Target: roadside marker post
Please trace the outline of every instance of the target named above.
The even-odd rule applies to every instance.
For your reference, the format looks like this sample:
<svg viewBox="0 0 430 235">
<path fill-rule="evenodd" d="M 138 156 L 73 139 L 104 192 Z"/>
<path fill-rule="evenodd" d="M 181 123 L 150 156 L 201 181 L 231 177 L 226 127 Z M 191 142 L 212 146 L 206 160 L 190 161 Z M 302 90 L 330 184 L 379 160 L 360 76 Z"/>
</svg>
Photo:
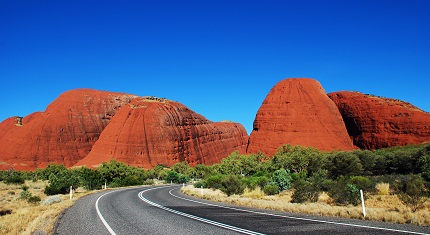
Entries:
<svg viewBox="0 0 430 235">
<path fill-rule="evenodd" d="M 70 200 L 72 200 L 73 188 L 74 187 L 70 186 Z"/>
<path fill-rule="evenodd" d="M 360 189 L 361 200 L 362 204 L 363 216 L 366 217 L 366 213 L 364 199 L 363 190 Z"/>
</svg>

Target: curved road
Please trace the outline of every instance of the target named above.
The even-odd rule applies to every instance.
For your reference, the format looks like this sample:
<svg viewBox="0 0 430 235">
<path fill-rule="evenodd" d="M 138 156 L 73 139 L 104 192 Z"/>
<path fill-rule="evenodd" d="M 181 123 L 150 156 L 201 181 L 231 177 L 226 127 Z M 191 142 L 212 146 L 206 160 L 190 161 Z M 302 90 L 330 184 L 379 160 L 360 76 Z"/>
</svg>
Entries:
<svg viewBox="0 0 430 235">
<path fill-rule="evenodd" d="M 377 222 L 326 217 L 302 215 L 253 209 L 211 202 L 187 196 L 181 193 L 179 184 L 172 186 L 155 186 L 107 191 L 89 195 L 80 199 L 59 218 L 54 229 L 54 234 L 173 234 L 304 234 L 430 234 L 430 227 L 424 227 Z"/>
</svg>

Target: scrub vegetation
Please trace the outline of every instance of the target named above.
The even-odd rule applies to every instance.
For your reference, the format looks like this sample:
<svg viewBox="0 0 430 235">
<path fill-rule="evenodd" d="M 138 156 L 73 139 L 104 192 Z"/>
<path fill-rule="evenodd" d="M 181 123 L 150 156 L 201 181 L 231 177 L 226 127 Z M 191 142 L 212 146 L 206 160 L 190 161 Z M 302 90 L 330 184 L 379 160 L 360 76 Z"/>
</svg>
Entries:
<svg viewBox="0 0 430 235">
<path fill-rule="evenodd" d="M 281 146 L 274 156 L 266 156 L 261 153 L 244 155 L 234 152 L 218 164 L 208 166 L 201 164 L 191 167 L 185 162 L 179 162 L 170 167 L 159 165 L 150 170 L 131 166 L 114 160 L 102 164 L 96 170 L 83 167 L 68 169 L 62 165 L 51 164 L 46 168 L 28 172 L 10 170 L 0 172 L 0 217 L 0 234 L 15 234 L 50 233 L 56 218 L 64 208 L 70 207 L 77 198 L 105 187 L 111 188 L 153 184 L 157 182 L 174 183 L 194 183 L 182 189 L 185 193 L 214 200 L 267 209 L 323 215 L 386 221 L 430 226 L 430 202 L 429 198 L 430 178 L 430 144 L 418 145 L 383 149 L 372 151 L 365 150 L 322 152 L 316 149 L 287 145 Z M 363 218 L 360 202 L 360 190 L 364 191 L 366 201 L 367 215 Z M 75 194 L 73 201 L 68 199 L 71 185 Z M 47 203 L 49 200 L 57 203 Z M 56 200 L 49 197 L 54 195 Z"/>
</svg>

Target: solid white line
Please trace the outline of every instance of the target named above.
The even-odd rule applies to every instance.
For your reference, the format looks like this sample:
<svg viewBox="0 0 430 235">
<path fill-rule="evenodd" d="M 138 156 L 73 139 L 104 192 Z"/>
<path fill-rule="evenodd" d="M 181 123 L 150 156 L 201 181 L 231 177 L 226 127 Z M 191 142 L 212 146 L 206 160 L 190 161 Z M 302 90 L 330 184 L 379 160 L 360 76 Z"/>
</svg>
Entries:
<svg viewBox="0 0 430 235">
<path fill-rule="evenodd" d="M 159 187 L 157 188 L 153 188 L 142 191 L 138 194 L 139 198 L 143 201 L 151 205 L 167 211 L 173 213 L 189 218 L 202 222 L 206 223 L 226 229 L 238 232 L 245 234 L 256 235 L 262 235 L 264 234 L 244 229 L 229 225 L 214 221 L 182 212 L 168 208 L 153 202 L 147 199 L 143 196 L 143 193 L 152 190 L 160 188 L 165 188 L 163 187 Z M 164 186 L 167 187 L 172 187 L 170 186 Z"/>
<path fill-rule="evenodd" d="M 112 191 L 107 193 L 106 193 L 99 197 L 96 202 L 95 205 L 97 213 L 101 221 L 102 221 L 104 225 L 111 235 L 116 235 L 116 234 L 106 221 L 102 215 L 99 209 L 98 204 L 99 200 L 104 196 L 108 194 L 114 192 Z"/>
<path fill-rule="evenodd" d="M 331 224 L 347 226 L 365 228 L 379 230 L 396 232 L 413 234 L 424 235 L 430 235 L 430 234 L 410 231 L 393 229 L 387 228 L 378 227 L 362 225 L 346 223 L 329 221 L 320 220 L 289 216 L 269 213 L 255 211 L 237 208 L 218 205 L 194 200 L 181 197 L 173 194 L 172 191 L 175 189 L 173 189 L 169 191 L 170 195 L 171 195 L 179 199 L 201 204 L 211 206 L 228 209 L 245 212 L 257 214 L 266 215 L 277 217 L 292 219 L 299 220 L 309 221 L 314 222 Z"/>
</svg>

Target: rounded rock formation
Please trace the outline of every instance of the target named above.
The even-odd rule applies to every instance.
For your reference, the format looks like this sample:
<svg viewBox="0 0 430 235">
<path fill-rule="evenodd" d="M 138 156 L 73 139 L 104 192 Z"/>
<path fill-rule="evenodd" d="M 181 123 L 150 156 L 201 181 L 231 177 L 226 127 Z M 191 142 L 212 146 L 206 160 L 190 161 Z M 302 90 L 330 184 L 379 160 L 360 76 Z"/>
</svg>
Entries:
<svg viewBox="0 0 430 235">
<path fill-rule="evenodd" d="M 98 91 L 89 89 L 76 89 L 62 94 L 46 108 L 46 111 L 33 113 L 23 118 L 17 117 L 8 118 L 0 124 L 0 168 L 12 168 L 18 170 L 29 170 L 46 167 L 50 163 L 64 164 L 67 167 L 74 165 L 77 161 L 85 157 L 89 152 L 101 133 L 117 110 L 125 104 L 129 102 L 136 96 L 120 93 Z"/>
<path fill-rule="evenodd" d="M 87 157 L 78 162 L 75 166 L 96 167 L 102 163 L 114 159 L 131 165 L 150 168 L 160 164 L 169 166 L 181 161 L 186 161 L 192 166 L 200 163 L 211 164 L 220 162 L 222 158 L 226 157 L 234 151 L 245 152 L 248 136 L 242 124 L 227 122 L 212 122 L 177 102 L 153 97 L 142 97 L 135 99 L 129 104 L 121 108 L 112 119 L 110 123 L 105 129 Z"/>
<path fill-rule="evenodd" d="M 362 149 L 375 149 L 412 144 L 418 144 L 430 140 L 430 114 L 419 109 L 409 103 L 403 101 L 369 95 L 358 92 L 341 91 L 343 92 L 333 92 L 328 95 L 337 105 L 344 119 L 348 132 L 356 146 Z"/>
<path fill-rule="evenodd" d="M 313 147 L 322 150 L 352 150 L 353 146 L 339 111 L 333 101 L 329 99 L 319 82 L 313 79 L 306 78 L 284 79 L 274 86 L 265 99 L 257 113 L 254 121 L 253 130 L 250 135 L 249 144 L 247 150 L 248 153 L 255 153 L 259 151 L 270 156 L 277 152 L 277 148 L 285 144 L 298 145 L 309 147 Z"/>
</svg>

